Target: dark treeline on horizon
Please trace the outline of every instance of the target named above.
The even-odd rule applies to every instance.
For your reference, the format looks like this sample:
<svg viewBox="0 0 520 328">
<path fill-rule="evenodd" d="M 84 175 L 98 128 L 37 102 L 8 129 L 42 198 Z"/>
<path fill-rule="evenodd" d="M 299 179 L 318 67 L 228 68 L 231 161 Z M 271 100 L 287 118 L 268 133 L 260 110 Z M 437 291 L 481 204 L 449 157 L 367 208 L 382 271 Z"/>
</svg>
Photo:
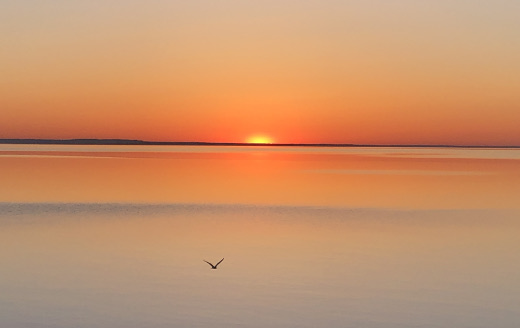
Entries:
<svg viewBox="0 0 520 328">
<path fill-rule="evenodd" d="M 443 147 L 466 148 L 520 148 L 520 145 L 499 145 L 501 146 L 467 145 L 411 144 L 397 144 L 393 145 L 377 144 L 361 144 L 329 143 L 281 143 L 263 144 L 247 143 L 225 142 L 181 142 L 159 141 L 149 141 L 129 139 L 39 139 L 25 138 L 23 139 L 0 139 L 0 144 L 38 144 L 61 145 L 175 145 L 198 146 L 196 145 L 215 146 L 289 146 L 312 147 Z"/>
</svg>

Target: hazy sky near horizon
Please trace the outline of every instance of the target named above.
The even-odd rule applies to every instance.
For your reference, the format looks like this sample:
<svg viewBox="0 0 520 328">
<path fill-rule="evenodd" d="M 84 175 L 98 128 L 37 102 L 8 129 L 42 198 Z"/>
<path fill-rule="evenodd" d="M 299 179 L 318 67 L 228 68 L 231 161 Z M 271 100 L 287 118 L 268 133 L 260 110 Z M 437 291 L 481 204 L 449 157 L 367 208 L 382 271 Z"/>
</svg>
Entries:
<svg viewBox="0 0 520 328">
<path fill-rule="evenodd" d="M 263 134 L 278 142 L 310 142 L 400 144 L 445 144 L 520 145 L 520 2 L 515 0 L 476 1 L 462 0 L 378 0 L 372 1 L 306 0 L 222 1 L 199 0 L 181 1 L 149 0 L 75 1 L 71 0 L 21 1 L 0 0 L 0 138 L 123 138 L 171 141 L 243 142 L 252 135 Z"/>
</svg>

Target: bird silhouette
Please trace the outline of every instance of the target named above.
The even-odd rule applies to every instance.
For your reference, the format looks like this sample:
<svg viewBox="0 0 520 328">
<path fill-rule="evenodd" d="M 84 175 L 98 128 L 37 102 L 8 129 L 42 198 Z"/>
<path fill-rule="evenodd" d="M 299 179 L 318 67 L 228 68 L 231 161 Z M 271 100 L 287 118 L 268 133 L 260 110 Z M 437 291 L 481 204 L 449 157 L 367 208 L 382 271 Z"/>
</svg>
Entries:
<svg viewBox="0 0 520 328">
<path fill-rule="evenodd" d="M 211 263 L 205 260 L 202 260 L 207 263 L 211 266 L 211 269 L 217 269 L 217 267 L 224 259 L 223 257 L 223 259 L 218 262 L 218 263 L 214 265 Z"/>
</svg>

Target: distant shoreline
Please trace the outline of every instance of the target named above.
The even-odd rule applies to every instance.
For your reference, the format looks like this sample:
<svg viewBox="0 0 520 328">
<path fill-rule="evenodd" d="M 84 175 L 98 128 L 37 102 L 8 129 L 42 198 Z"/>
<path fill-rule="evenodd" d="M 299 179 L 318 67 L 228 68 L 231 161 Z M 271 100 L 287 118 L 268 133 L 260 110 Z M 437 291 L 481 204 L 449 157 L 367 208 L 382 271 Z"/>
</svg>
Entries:
<svg viewBox="0 0 520 328">
<path fill-rule="evenodd" d="M 520 148 L 520 146 L 515 145 L 507 146 L 494 146 L 472 145 L 448 145 L 438 144 L 434 145 L 426 144 L 400 145 L 402 144 L 391 145 L 369 144 L 344 144 L 322 143 L 283 143 L 263 144 L 241 143 L 235 143 L 231 142 L 227 143 L 215 142 L 178 142 L 156 141 L 150 141 L 126 139 L 0 139 L 0 144 L 19 144 L 52 145 L 158 145 L 181 146 L 240 146 L 257 147 L 262 146 L 285 147 L 384 147 L 415 148 L 422 147 L 445 148 Z"/>
</svg>

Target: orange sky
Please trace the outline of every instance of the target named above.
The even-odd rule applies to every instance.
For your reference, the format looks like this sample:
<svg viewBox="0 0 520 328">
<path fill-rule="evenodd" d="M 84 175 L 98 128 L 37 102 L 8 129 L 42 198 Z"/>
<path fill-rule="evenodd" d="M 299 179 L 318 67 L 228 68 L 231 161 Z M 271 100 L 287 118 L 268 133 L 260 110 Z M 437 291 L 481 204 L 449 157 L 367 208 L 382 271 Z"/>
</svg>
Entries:
<svg viewBox="0 0 520 328">
<path fill-rule="evenodd" d="M 253 135 L 262 134 L 282 143 L 308 143 L 447 144 L 520 145 L 520 8 L 517 2 L 504 0 L 473 2 L 458 0 L 421 1 L 406 0 L 386 1 L 293 0 L 263 1 L 198 0 L 188 1 L 55 1 L 40 2 L 4 1 L 0 4 L 0 138 L 123 138 L 168 141 L 244 142 Z"/>
</svg>

